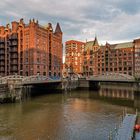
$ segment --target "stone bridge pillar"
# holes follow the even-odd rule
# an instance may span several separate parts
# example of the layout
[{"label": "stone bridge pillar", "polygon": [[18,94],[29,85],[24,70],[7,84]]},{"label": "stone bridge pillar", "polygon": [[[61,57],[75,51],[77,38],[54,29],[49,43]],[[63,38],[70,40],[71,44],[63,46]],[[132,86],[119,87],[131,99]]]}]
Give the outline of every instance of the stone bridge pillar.
[{"label": "stone bridge pillar", "polygon": [[96,81],[89,81],[89,89],[94,90],[99,90],[100,88],[100,82]]},{"label": "stone bridge pillar", "polygon": [[8,79],[7,83],[8,85],[9,90],[8,97],[11,98],[12,101],[17,100],[21,100],[22,92],[22,79]]}]

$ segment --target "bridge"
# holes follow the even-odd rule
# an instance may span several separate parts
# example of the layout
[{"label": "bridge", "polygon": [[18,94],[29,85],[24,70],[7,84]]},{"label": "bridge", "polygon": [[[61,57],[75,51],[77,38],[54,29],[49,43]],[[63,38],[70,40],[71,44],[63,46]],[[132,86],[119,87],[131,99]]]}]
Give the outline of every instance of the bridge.
[{"label": "bridge", "polygon": [[0,102],[7,102],[8,99],[8,102],[14,102],[16,100],[21,100],[24,95],[24,94],[28,94],[32,92],[31,91],[35,92],[36,91],[40,93],[40,91],[45,89],[45,91],[49,91],[55,89],[61,89],[62,82],[61,78],[57,77],[50,77],[39,75],[28,76],[12,75],[8,75],[10,76],[0,77]]},{"label": "bridge", "polygon": [[134,77],[130,75],[119,73],[105,73],[102,75],[95,75],[87,77],[86,79],[89,83],[89,88],[91,89],[95,89],[95,90],[99,89],[101,84],[104,83],[119,83],[119,84],[123,83],[124,85],[124,83],[128,84],[126,83],[134,84],[134,86],[139,86],[139,85],[138,81],[137,83]]},{"label": "bridge", "polygon": [[96,75],[88,77],[87,79],[88,81],[103,82],[124,82],[125,83],[130,82],[131,83],[136,82],[134,77],[130,75],[118,73],[106,73],[103,75],[97,75],[96,77]]},{"label": "bridge", "polygon": [[9,75],[11,76],[0,77],[0,84],[7,84],[11,81],[14,83],[23,85],[27,85],[30,84],[28,85],[34,84],[49,83],[57,82],[61,82],[62,81],[61,78],[57,77],[52,77],[54,78],[40,75],[27,76],[13,75]]}]

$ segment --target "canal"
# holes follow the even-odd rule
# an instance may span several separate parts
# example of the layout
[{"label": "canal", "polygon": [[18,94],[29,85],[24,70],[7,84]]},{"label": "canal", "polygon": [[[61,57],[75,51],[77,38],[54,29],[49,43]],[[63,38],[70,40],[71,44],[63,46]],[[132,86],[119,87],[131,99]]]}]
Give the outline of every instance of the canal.
[{"label": "canal", "polygon": [[64,93],[57,93],[45,94],[45,92],[40,96],[33,97],[28,99],[21,103],[11,104],[0,104],[0,140],[108,140],[109,134],[114,134],[121,121],[121,117],[123,113],[124,107],[130,113],[134,113],[136,108],[140,109],[140,101],[139,92],[134,91],[131,86],[111,86],[107,85],[102,87],[99,91],[95,91],[81,90],[71,91]]}]

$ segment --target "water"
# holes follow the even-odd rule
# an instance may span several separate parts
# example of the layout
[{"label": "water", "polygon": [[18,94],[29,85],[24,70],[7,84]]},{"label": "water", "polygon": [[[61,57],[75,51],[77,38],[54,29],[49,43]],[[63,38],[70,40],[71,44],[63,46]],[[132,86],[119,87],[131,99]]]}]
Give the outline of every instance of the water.
[{"label": "water", "polygon": [[105,86],[99,91],[93,91],[83,90],[73,91],[61,94],[59,93],[42,95],[28,100],[22,103],[0,105],[0,140],[108,140],[109,133],[111,130],[113,135],[115,132],[115,127],[118,127],[121,121],[121,118],[124,108],[126,108],[128,112],[133,113],[135,112],[135,108],[139,108],[140,103],[139,96],[130,87],[110,86]]}]

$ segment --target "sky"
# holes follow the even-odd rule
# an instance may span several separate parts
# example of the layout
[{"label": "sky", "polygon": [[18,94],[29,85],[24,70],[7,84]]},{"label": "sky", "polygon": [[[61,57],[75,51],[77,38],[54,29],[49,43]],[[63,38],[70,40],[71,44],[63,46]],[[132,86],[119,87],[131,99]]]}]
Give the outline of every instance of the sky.
[{"label": "sky", "polygon": [[95,35],[96,35],[100,44],[105,43],[106,41],[111,43],[114,42],[120,42],[132,40],[140,37],[140,0],[2,0],[0,3],[0,25],[5,25],[5,24],[15,20],[20,20],[18,19],[23,18],[27,24],[30,18],[34,18],[39,20],[39,24],[43,25],[47,25],[48,22],[51,22],[54,28],[57,22],[59,22],[63,33],[63,42],[68,40],[72,40],[89,41],[94,39]]}]

